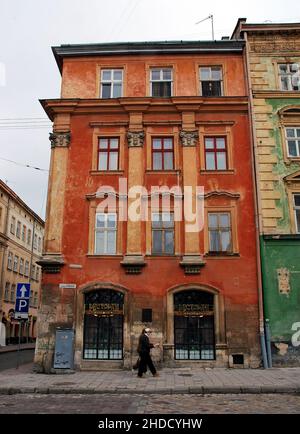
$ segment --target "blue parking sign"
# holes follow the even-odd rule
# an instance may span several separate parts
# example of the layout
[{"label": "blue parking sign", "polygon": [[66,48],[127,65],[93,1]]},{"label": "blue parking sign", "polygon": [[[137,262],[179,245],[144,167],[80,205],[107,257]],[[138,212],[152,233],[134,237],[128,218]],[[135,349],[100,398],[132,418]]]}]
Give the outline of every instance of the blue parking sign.
[{"label": "blue parking sign", "polygon": [[15,307],[15,319],[28,319],[29,302],[30,296],[30,283],[18,283],[17,286],[16,302]]}]

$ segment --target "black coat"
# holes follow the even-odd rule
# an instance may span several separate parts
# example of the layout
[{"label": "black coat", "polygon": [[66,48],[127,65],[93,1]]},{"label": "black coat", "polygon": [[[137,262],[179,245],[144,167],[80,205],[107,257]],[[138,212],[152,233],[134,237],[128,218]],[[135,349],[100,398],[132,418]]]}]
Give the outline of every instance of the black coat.
[{"label": "black coat", "polygon": [[150,353],[150,349],[154,347],[154,346],[150,341],[148,336],[144,334],[142,334],[139,339],[138,352],[139,353]]}]

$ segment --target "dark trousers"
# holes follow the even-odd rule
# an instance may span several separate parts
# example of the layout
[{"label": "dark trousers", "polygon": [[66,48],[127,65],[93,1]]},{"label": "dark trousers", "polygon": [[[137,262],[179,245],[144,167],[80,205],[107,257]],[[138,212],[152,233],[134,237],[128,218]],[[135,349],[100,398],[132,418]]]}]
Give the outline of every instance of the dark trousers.
[{"label": "dark trousers", "polygon": [[151,358],[150,353],[142,353],[141,351],[140,356],[140,360],[138,372],[138,376],[142,377],[141,376],[147,371],[147,365],[153,375],[156,373],[156,370],[154,366]]}]

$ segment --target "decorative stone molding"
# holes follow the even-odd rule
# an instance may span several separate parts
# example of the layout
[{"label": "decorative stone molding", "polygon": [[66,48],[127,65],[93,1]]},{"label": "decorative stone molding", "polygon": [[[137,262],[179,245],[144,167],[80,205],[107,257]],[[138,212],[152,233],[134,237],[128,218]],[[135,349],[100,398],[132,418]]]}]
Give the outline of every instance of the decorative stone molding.
[{"label": "decorative stone molding", "polygon": [[35,262],[42,267],[42,272],[48,274],[56,274],[60,273],[60,270],[64,264],[64,261],[62,257],[63,256],[45,255],[41,260]]},{"label": "decorative stone molding", "polygon": [[125,268],[125,273],[128,274],[140,274],[142,270],[142,269],[146,264],[142,255],[125,255],[123,259],[124,260],[119,263]]},{"label": "decorative stone molding", "polygon": [[49,135],[49,139],[51,143],[51,148],[60,147],[68,147],[70,142],[71,136],[70,132],[60,132],[58,133],[50,133]]},{"label": "decorative stone molding", "polygon": [[299,51],[300,49],[300,42],[298,41],[292,40],[288,41],[280,40],[267,40],[263,41],[258,41],[260,42],[255,41],[254,43],[250,43],[250,51],[254,53],[262,53],[287,52],[292,52]]},{"label": "decorative stone molding", "polygon": [[128,143],[128,147],[142,147],[144,143],[144,138],[145,136],[144,131],[128,131],[127,134]]},{"label": "decorative stone molding", "polygon": [[180,133],[181,143],[182,141],[182,146],[187,147],[191,147],[196,146],[196,142],[199,136],[199,135],[197,130],[193,131],[186,131],[182,130]]},{"label": "decorative stone molding", "polygon": [[205,265],[205,261],[203,261],[203,259],[202,255],[186,255],[182,257],[182,261],[180,262],[180,266],[184,268],[185,275],[186,274],[200,274],[200,269]]}]

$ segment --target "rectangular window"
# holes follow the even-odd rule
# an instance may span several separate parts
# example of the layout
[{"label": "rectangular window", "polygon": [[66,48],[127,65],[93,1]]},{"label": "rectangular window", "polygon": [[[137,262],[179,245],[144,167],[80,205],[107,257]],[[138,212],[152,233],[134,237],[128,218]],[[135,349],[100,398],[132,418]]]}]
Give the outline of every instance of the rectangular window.
[{"label": "rectangular window", "polygon": [[8,254],[7,268],[11,270],[12,270],[12,267],[13,255],[10,251]]},{"label": "rectangular window", "polygon": [[31,278],[34,279],[35,279],[35,272],[36,266],[34,265],[32,265],[31,272]]},{"label": "rectangular window", "polygon": [[232,252],[231,225],[230,213],[208,213],[208,220],[209,242],[209,249],[210,253],[228,253]]},{"label": "rectangular window", "polygon": [[39,268],[40,267],[36,266],[36,277],[35,275],[36,281],[39,281]]},{"label": "rectangular window", "polygon": [[108,171],[113,170],[118,170],[119,164],[119,138],[100,138],[98,148],[98,170]]},{"label": "rectangular window", "polygon": [[95,254],[116,254],[116,249],[117,227],[117,213],[96,213],[95,234]]},{"label": "rectangular window", "polygon": [[284,64],[278,64],[279,77],[280,85],[280,89],[284,91],[296,91],[300,90],[300,65],[296,63],[288,63]]},{"label": "rectangular window", "polygon": [[37,307],[38,301],[38,293],[36,292],[34,292],[33,306],[36,307]]},{"label": "rectangular window", "polygon": [[41,237],[38,237],[38,251],[41,252]]},{"label": "rectangular window", "polygon": [[123,69],[103,69],[101,72],[101,98],[117,98],[122,97]]},{"label": "rectangular window", "polygon": [[22,274],[23,276],[24,270],[24,259],[22,258],[20,258],[19,273],[20,274]]},{"label": "rectangular window", "polygon": [[227,156],[226,137],[205,137],[205,162],[206,170],[227,170]]},{"label": "rectangular window", "polygon": [[17,238],[20,238],[21,234],[21,222],[19,221],[17,221],[17,225],[16,234]]},{"label": "rectangular window", "polygon": [[15,234],[16,221],[15,217],[11,217],[11,220],[10,231],[14,236]]},{"label": "rectangular window", "polygon": [[207,66],[203,67],[200,67],[199,71],[200,81],[200,94],[205,97],[218,97],[223,95],[222,67],[218,66]]},{"label": "rectangular window", "polygon": [[174,151],[173,138],[152,138],[152,170],[174,170]]},{"label": "rectangular window", "polygon": [[300,157],[300,127],[286,127],[285,130],[286,142],[288,157]]},{"label": "rectangular window", "polygon": [[25,268],[24,275],[27,276],[29,275],[29,261],[25,261]]},{"label": "rectangular window", "polygon": [[16,285],[14,284],[13,283],[11,287],[10,302],[13,303],[15,302],[15,291]]},{"label": "rectangular window", "polygon": [[161,212],[163,213],[152,213],[152,254],[165,255],[174,255],[174,217],[173,213]]},{"label": "rectangular window", "polygon": [[19,257],[15,255],[14,260],[14,262],[13,271],[16,272],[18,271]]},{"label": "rectangular window", "polygon": [[300,194],[294,194],[294,210],[295,214],[296,232],[299,233],[300,233]]},{"label": "rectangular window", "polygon": [[28,229],[27,238],[27,244],[30,245],[31,243],[31,229]]},{"label": "rectangular window", "polygon": [[6,282],[5,286],[4,299],[5,301],[9,301],[9,296],[10,282]]},{"label": "rectangular window", "polygon": [[36,249],[37,249],[37,236],[35,233],[34,235],[33,248]]},{"label": "rectangular window", "polygon": [[155,97],[169,97],[173,95],[173,75],[172,68],[154,68],[150,70],[150,96]]},{"label": "rectangular window", "polygon": [[22,241],[25,242],[26,240],[26,227],[27,226],[23,225],[22,232]]}]

